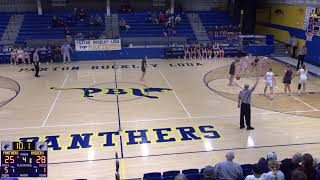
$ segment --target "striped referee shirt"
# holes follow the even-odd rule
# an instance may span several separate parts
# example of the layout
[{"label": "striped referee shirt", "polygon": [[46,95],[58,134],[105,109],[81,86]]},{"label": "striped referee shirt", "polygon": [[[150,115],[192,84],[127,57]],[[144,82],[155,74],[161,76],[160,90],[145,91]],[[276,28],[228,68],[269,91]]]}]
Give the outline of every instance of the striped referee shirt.
[{"label": "striped referee shirt", "polygon": [[254,90],[254,88],[250,88],[252,89],[244,89],[240,91],[239,95],[240,103],[243,104],[241,103],[250,104],[251,102],[251,95]]}]

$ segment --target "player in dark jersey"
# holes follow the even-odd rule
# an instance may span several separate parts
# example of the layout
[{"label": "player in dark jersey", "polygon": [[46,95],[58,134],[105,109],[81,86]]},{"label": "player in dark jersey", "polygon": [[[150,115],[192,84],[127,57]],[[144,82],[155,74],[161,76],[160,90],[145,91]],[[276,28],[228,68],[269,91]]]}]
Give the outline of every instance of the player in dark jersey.
[{"label": "player in dark jersey", "polygon": [[230,66],[229,73],[230,77],[229,80],[229,84],[227,85],[232,86],[233,86],[233,83],[234,77],[236,73],[236,63],[240,62],[239,61],[239,59],[236,59]]},{"label": "player in dark jersey", "polygon": [[283,79],[284,87],[284,91],[287,95],[287,91],[290,93],[288,94],[290,97],[291,93],[291,81],[294,76],[293,72],[290,68],[288,64],[286,68],[286,70],[285,68]]},{"label": "player in dark jersey", "polygon": [[141,67],[142,75],[140,79],[141,82],[145,82],[145,79],[144,79],[146,72],[146,64],[147,56],[145,56],[142,60]]}]

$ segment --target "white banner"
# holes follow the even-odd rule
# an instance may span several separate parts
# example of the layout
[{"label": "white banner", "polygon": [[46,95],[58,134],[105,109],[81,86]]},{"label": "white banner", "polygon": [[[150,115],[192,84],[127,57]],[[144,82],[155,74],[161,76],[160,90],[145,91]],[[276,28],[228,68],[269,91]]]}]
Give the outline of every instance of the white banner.
[{"label": "white banner", "polygon": [[104,51],[117,50],[121,50],[121,40],[119,39],[97,39],[95,40],[75,40],[75,50],[78,51]]}]

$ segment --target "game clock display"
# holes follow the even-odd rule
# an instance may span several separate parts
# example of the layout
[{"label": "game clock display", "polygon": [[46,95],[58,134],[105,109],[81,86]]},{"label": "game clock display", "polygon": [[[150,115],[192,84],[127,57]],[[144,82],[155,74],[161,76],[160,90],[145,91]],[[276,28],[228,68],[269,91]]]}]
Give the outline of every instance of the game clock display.
[{"label": "game clock display", "polygon": [[48,169],[47,164],[48,161],[47,156],[47,143],[41,142],[1,142],[1,166],[0,177],[47,177],[47,173]]}]

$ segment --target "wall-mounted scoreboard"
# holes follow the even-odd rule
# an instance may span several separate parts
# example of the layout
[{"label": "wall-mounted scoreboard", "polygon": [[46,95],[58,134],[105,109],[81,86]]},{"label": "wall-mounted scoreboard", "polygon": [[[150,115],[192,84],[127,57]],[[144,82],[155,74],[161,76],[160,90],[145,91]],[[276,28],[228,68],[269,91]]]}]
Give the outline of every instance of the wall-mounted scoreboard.
[{"label": "wall-mounted scoreboard", "polygon": [[47,143],[43,142],[1,142],[1,164],[0,177],[47,177],[48,167],[47,147]]},{"label": "wall-mounted scoreboard", "polygon": [[318,8],[311,7],[307,7],[306,11],[305,20],[305,30],[308,32],[310,32],[315,35],[320,35],[320,7]]}]

